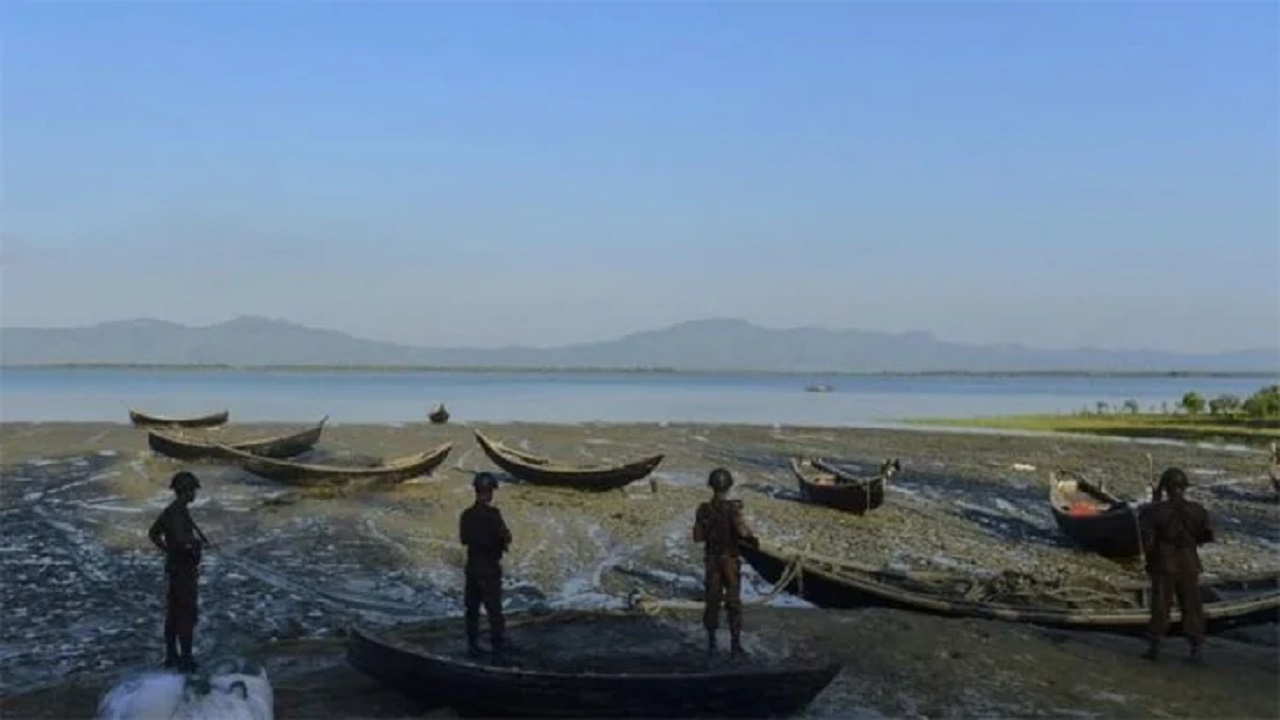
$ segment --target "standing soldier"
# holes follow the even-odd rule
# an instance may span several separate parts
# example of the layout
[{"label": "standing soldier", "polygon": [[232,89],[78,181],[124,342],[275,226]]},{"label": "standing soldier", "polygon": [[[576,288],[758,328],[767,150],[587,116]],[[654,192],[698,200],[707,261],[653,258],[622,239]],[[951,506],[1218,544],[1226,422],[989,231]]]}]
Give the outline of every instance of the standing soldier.
[{"label": "standing soldier", "polygon": [[1147,569],[1152,583],[1149,647],[1142,657],[1151,660],[1158,659],[1161,640],[1167,634],[1171,605],[1175,595],[1182,614],[1182,630],[1190,645],[1190,655],[1193,662],[1200,662],[1204,633],[1204,621],[1199,579],[1202,568],[1196,546],[1215,541],[1207,511],[1201,504],[1185,499],[1184,494],[1190,483],[1185,473],[1177,468],[1169,468],[1160,476],[1159,487],[1168,499],[1152,503],[1145,508],[1141,516],[1142,532]]},{"label": "standing soldier", "polygon": [[503,650],[505,624],[502,609],[502,575],[501,558],[512,542],[512,536],[499,510],[492,506],[493,494],[498,484],[496,477],[484,471],[474,477],[475,503],[462,512],[460,519],[460,541],[468,548],[465,570],[465,618],[469,652],[474,658],[484,654],[478,642],[479,630],[479,609],[483,605],[489,624],[492,649],[495,656],[499,656]]},{"label": "standing soldier", "polygon": [[704,543],[705,587],[704,625],[708,636],[708,653],[717,652],[716,636],[719,625],[719,610],[722,602],[726,610],[731,638],[731,655],[743,655],[740,640],[742,617],[742,608],[740,596],[740,569],[739,540],[758,547],[758,542],[742,518],[742,501],[728,499],[727,495],[734,482],[732,475],[725,468],[716,468],[710,473],[708,484],[713,490],[713,497],[697,507],[692,539],[698,543]]},{"label": "standing soldier", "polygon": [[[171,477],[170,487],[177,497],[162,512],[150,528],[149,538],[166,556],[167,594],[166,615],[164,627],[165,653],[165,667],[179,669],[185,672],[193,672],[196,668],[192,653],[194,633],[198,618],[198,576],[204,538],[188,511],[201,484],[191,472],[182,471]],[[181,645],[180,656],[175,641]]]}]

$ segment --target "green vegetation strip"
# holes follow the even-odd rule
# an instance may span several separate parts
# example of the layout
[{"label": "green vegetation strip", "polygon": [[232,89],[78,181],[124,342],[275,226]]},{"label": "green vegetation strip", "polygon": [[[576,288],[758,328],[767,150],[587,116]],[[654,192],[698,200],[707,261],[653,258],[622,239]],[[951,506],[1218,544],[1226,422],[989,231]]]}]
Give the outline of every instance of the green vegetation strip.
[{"label": "green vegetation strip", "polygon": [[1259,441],[1280,440],[1280,419],[1162,414],[1048,415],[1039,414],[972,418],[910,418],[905,421],[910,424],[923,425],[1072,433],[1127,437],[1162,438],[1181,440],[1210,440],[1223,439],[1245,441]]}]

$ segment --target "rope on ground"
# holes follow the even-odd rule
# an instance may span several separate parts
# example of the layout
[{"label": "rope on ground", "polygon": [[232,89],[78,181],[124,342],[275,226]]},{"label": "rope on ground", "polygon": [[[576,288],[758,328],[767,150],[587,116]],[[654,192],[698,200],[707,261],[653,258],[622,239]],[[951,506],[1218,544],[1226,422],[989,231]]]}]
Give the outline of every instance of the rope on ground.
[{"label": "rope on ground", "polygon": [[[652,616],[656,615],[664,610],[679,609],[703,609],[704,602],[685,600],[664,600],[636,589],[628,598],[628,607]],[[745,605],[763,605],[771,601],[784,591],[793,580],[798,583],[798,591],[803,595],[803,554],[797,553],[792,556],[782,574],[767,593],[742,604]]]}]

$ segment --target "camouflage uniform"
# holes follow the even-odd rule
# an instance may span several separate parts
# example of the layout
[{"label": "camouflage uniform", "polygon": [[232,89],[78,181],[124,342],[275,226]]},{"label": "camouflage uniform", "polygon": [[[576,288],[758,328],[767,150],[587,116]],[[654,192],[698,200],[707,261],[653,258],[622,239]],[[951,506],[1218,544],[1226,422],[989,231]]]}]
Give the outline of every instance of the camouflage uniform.
[{"label": "camouflage uniform", "polygon": [[[192,664],[192,648],[195,630],[198,620],[198,583],[202,544],[187,505],[176,500],[165,508],[149,530],[149,538],[166,553],[165,569],[167,578],[166,609],[164,632],[167,667]],[[181,646],[181,656],[178,655],[175,639]]]},{"label": "camouflage uniform", "polygon": [[740,652],[740,635],[742,624],[742,605],[740,595],[740,567],[739,540],[753,537],[742,516],[742,501],[726,499],[720,492],[713,499],[699,505],[696,512],[694,534],[695,541],[704,542],[704,570],[705,592],[703,623],[709,635],[709,643],[714,650],[714,635],[719,626],[719,611],[722,603],[726,611],[733,649]]},{"label": "camouflage uniform", "polygon": [[1182,630],[1192,647],[1192,656],[1198,658],[1199,648],[1203,642],[1205,629],[1199,578],[1202,568],[1196,547],[1214,539],[1207,510],[1201,504],[1184,499],[1179,491],[1173,491],[1170,499],[1148,505],[1142,512],[1141,521],[1147,572],[1151,578],[1151,618],[1149,628],[1150,648],[1146,655],[1153,659],[1157,656],[1159,642],[1168,632],[1170,610],[1175,595],[1182,614]]},{"label": "camouflage uniform", "polygon": [[503,644],[505,625],[502,607],[502,575],[501,559],[512,540],[512,536],[499,510],[490,505],[477,502],[462,513],[460,521],[460,540],[467,548],[464,597],[466,628],[470,650],[478,651],[479,611],[482,604],[488,617],[492,646],[495,651],[500,650]]}]

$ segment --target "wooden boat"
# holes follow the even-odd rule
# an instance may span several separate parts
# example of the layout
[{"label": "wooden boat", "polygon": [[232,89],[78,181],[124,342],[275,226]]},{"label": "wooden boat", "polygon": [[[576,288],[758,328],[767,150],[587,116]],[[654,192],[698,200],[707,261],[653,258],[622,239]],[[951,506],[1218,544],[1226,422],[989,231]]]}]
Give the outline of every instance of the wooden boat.
[{"label": "wooden boat", "polygon": [[571,487],[586,491],[604,491],[619,488],[649,475],[664,459],[664,455],[657,455],[619,465],[577,466],[555,464],[548,459],[515,450],[485,436],[476,429],[475,434],[477,442],[492,462],[514,477],[536,485]]},{"label": "wooden boat", "polygon": [[1065,535],[1089,550],[1110,558],[1126,558],[1141,555],[1138,508],[1134,503],[1111,495],[1100,488],[1086,481],[1051,473],[1049,492],[1050,509],[1059,527]]},{"label": "wooden boat", "polygon": [[207,415],[184,418],[167,417],[147,414],[131,408],[128,411],[131,422],[136,426],[201,427],[210,427],[225,424],[229,417],[229,409]]},{"label": "wooden boat", "polygon": [[217,445],[218,459],[232,463],[258,476],[283,483],[305,486],[332,485],[354,482],[385,483],[398,483],[412,478],[429,474],[445,460],[452,447],[452,443],[446,443],[432,450],[397,459],[372,467],[307,464],[260,456],[238,450],[226,445]]},{"label": "wooden boat", "polygon": [[459,619],[429,622],[388,630],[352,627],[347,661],[359,671],[430,706],[451,708],[465,716],[496,717],[762,717],[795,715],[820,693],[841,670],[838,663],[791,660],[728,662],[708,661],[696,622],[671,620],[640,614],[562,612],[543,615],[518,615],[508,619],[508,635],[519,650],[501,663],[467,658],[465,633]]},{"label": "wooden boat", "polygon": [[[1070,589],[1042,591],[1040,595],[999,592],[1013,584],[950,573],[894,573],[801,553],[793,554],[762,545],[759,549],[744,544],[740,548],[743,557],[767,582],[776,583],[790,576],[783,589],[820,607],[834,609],[882,607],[916,611],[940,616],[991,619],[1067,629],[1145,635],[1150,618],[1145,584],[1112,589],[1111,605],[1088,607],[1066,601]],[[1219,588],[1209,578],[1201,583],[1206,629],[1216,633],[1230,628],[1280,622],[1280,592],[1275,580],[1277,572],[1260,574],[1252,586],[1241,578],[1228,579],[1235,586]],[[1181,610],[1175,607],[1171,614],[1171,631],[1180,632]]]},{"label": "wooden boat", "polygon": [[884,461],[875,477],[859,477],[842,468],[831,464],[819,458],[791,458],[791,466],[799,485],[802,496],[808,501],[861,515],[883,505],[886,482],[902,468],[898,459]]},{"label": "wooden boat", "polygon": [[[316,426],[298,432],[260,439],[224,444],[228,447],[257,456],[272,458],[289,458],[309,450],[319,441],[328,416],[324,417]],[[154,452],[179,460],[191,461],[220,459],[219,443],[199,440],[157,431],[148,431],[148,445]]]},{"label": "wooden boat", "polygon": [[806,386],[805,392],[822,393],[828,393],[834,390],[833,386],[826,384],[813,384]]},{"label": "wooden boat", "polygon": [[442,402],[434,410],[429,413],[428,418],[432,424],[444,424],[448,422],[450,415]]}]

